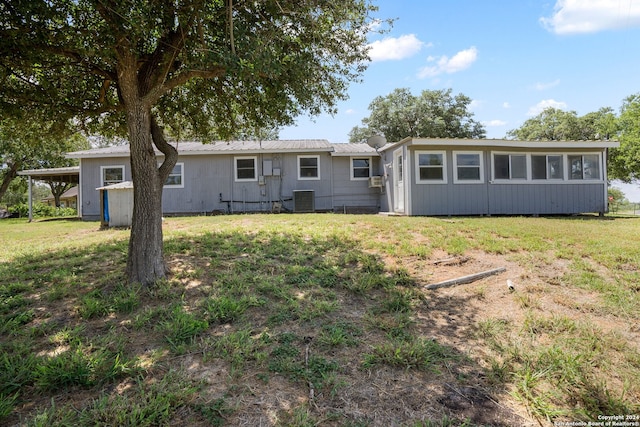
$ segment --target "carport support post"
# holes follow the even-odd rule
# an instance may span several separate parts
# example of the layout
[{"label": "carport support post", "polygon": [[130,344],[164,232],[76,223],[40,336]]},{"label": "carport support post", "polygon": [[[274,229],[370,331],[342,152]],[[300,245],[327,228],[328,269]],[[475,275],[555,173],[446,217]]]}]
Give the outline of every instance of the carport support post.
[{"label": "carport support post", "polygon": [[29,215],[28,213],[29,222],[32,222],[33,218],[32,209],[33,202],[32,191],[32,178],[30,174],[28,177],[28,195]]}]

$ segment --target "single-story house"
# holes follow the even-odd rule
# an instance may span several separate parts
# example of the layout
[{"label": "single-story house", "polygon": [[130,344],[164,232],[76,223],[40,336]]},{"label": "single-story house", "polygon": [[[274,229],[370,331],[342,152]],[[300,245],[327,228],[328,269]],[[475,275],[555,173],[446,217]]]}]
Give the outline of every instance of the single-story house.
[{"label": "single-story house", "polygon": [[392,212],[408,215],[530,215],[596,213],[602,214],[608,211],[607,149],[619,146],[619,142],[605,141],[534,141],[407,138],[393,144],[387,144],[379,149],[384,169],[383,173],[387,180],[384,207]]},{"label": "single-story house", "polygon": [[[397,142],[379,146],[363,144],[337,144],[322,140],[232,141],[206,144],[195,142],[177,142],[179,160],[164,186],[163,215],[172,215],[268,211],[310,212],[315,211],[390,213],[405,215],[524,215],[607,213],[607,150],[619,144],[607,141],[546,142],[474,139],[431,139],[407,138]],[[80,161],[79,215],[85,220],[100,220],[103,203],[99,189],[131,179],[129,147],[125,145],[74,152],[67,155]]]},{"label": "single-story house", "polygon": [[[77,209],[77,205],[78,187],[74,186],[69,189],[60,195],[60,207],[65,208],[70,208]],[[51,195],[43,199],[43,203],[47,204],[49,206],[55,206],[55,196]]]},{"label": "single-story house", "polygon": [[[369,178],[381,173],[380,157],[376,150],[366,144],[332,144],[325,140],[279,140],[275,141],[235,141],[204,144],[197,142],[177,142],[179,155],[177,163],[164,186],[163,201],[163,215],[205,214],[215,212],[252,212],[277,210],[299,212],[324,211],[353,212],[380,212],[381,183],[371,188]],[[100,188],[132,179],[128,145],[124,145],[68,153],[68,157],[80,160],[80,215],[87,220],[101,220]],[[158,161],[162,162],[162,155],[158,152]]]}]

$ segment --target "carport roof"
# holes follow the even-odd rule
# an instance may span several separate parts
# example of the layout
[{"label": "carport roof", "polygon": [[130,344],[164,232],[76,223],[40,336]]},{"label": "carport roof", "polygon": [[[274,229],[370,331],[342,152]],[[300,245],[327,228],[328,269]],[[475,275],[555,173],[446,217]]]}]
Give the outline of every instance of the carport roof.
[{"label": "carport roof", "polygon": [[79,184],[80,166],[75,166],[71,167],[25,170],[18,172],[19,175],[24,176],[30,176],[32,179],[46,181],[54,181],[75,184]]}]

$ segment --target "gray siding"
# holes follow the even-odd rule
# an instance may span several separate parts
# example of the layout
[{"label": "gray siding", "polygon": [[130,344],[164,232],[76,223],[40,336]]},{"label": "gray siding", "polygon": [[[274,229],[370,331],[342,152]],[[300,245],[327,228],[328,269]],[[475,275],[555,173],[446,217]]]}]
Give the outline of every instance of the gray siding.
[{"label": "gray siding", "polygon": [[[534,215],[556,214],[602,213],[607,211],[606,198],[606,181],[596,182],[585,182],[571,181],[553,182],[529,181],[525,183],[509,182],[491,182],[491,149],[480,147],[456,147],[456,151],[474,151],[483,150],[484,178],[483,183],[465,184],[454,182],[453,150],[442,147],[431,148],[427,150],[446,150],[447,183],[425,184],[416,182],[415,151],[424,148],[410,149],[410,159],[405,163],[407,171],[404,181],[409,183],[408,196],[410,201],[405,201],[405,212],[410,215]],[[389,197],[389,202],[392,206],[393,197]],[[392,169],[387,172],[392,176]],[[391,158],[391,153],[386,155]]]},{"label": "gray siding", "polygon": [[[356,180],[351,180],[351,157],[333,157],[333,207],[336,212],[372,211],[379,212],[381,197],[384,188],[369,188],[369,183],[368,179]],[[380,163],[378,158],[372,158],[371,167],[371,175],[380,175]],[[357,157],[368,157],[366,156],[355,156]]]},{"label": "gray siding", "polygon": [[[234,212],[271,211],[274,202],[282,201],[285,210],[293,210],[293,191],[304,190],[314,190],[315,209],[319,211],[329,211],[348,202],[350,206],[379,206],[380,189],[368,189],[368,181],[349,181],[350,165],[348,157],[333,157],[327,152],[314,153],[238,154],[186,155],[179,156],[178,162],[183,164],[183,188],[165,188],[163,194],[163,215],[203,214],[215,211]],[[82,159],[81,166],[83,218],[87,220],[100,220],[100,203],[98,187],[102,186],[101,166],[123,165],[125,169],[124,180],[131,180],[131,169],[127,156],[118,158],[96,158]],[[256,157],[257,175],[264,176],[264,186],[258,181],[236,181],[234,165],[236,157]],[[298,179],[298,155],[311,156],[319,156],[320,179]],[[280,175],[264,175],[263,161],[270,161],[273,169],[280,169]]]},{"label": "gray siding", "polygon": [[128,158],[110,158],[82,159],[80,163],[80,198],[79,202],[82,206],[82,218],[86,220],[99,220],[101,215],[100,208],[100,192],[96,188],[103,186],[101,174],[101,166],[113,166],[122,165],[125,167],[124,172],[124,181],[131,180],[131,170]]}]

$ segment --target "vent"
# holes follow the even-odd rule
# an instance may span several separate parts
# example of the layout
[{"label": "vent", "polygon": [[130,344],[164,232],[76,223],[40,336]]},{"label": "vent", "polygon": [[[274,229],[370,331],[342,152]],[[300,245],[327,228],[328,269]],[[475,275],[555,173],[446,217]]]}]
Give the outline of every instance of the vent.
[{"label": "vent", "polygon": [[383,185],[382,177],[380,176],[371,176],[369,179],[369,188],[381,188]]},{"label": "vent", "polygon": [[315,209],[314,204],[314,190],[298,190],[293,192],[293,196],[294,212],[298,213],[309,212],[314,212]]}]

